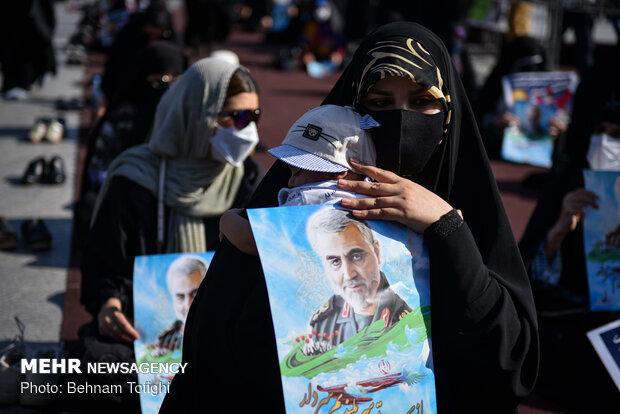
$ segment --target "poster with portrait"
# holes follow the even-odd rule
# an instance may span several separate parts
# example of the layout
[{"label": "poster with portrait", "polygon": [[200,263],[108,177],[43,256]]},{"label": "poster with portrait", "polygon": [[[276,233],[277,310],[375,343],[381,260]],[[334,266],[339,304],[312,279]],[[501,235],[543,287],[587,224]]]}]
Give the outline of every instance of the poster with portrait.
[{"label": "poster with portrait", "polygon": [[434,373],[430,339],[430,291],[428,253],[421,236],[394,222],[354,220],[349,212],[333,205],[311,205],[247,210],[265,276],[273,319],[287,413],[331,413],[341,408],[350,412],[435,412],[436,405]]},{"label": "poster with portrait", "polygon": [[[214,252],[170,254],[136,256],[134,263],[133,293],[134,309],[134,325],[141,337],[133,343],[137,363],[159,363],[168,364],[182,361],[182,343],[185,321],[189,307],[206,272]],[[140,401],[143,414],[157,414],[174,375],[163,373],[138,373],[138,382],[143,388],[140,394]]]},{"label": "poster with portrait", "polygon": [[542,167],[551,167],[554,142],[554,138],[550,130],[557,125],[567,125],[570,119],[573,98],[578,82],[578,76],[573,72],[524,72],[506,75],[502,79],[504,98],[508,111],[512,114],[513,120],[510,125],[504,131],[501,153],[502,158],[509,161],[529,164]]},{"label": "poster with portrait", "polygon": [[590,310],[620,310],[620,248],[618,247],[620,238],[620,172],[598,171],[584,169],[585,188],[598,196],[599,209],[587,208],[584,219],[584,243],[590,299]]},{"label": "poster with portrait", "polygon": [[614,382],[620,391],[620,319],[611,322],[586,333],[589,339]]}]

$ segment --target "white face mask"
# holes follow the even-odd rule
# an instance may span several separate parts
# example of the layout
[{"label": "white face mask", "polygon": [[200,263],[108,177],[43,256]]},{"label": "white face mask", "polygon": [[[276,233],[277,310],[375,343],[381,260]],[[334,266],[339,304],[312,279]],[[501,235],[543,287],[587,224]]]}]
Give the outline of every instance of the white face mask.
[{"label": "white face mask", "polygon": [[250,122],[246,127],[240,130],[234,127],[224,128],[218,127],[215,134],[211,139],[211,153],[213,158],[220,161],[229,163],[235,166],[240,166],[247,157],[248,157],[259,141],[258,131],[255,122]]},{"label": "white face mask", "polygon": [[606,134],[596,134],[591,137],[588,153],[586,157],[592,169],[595,170],[620,171],[620,140],[612,137]]}]

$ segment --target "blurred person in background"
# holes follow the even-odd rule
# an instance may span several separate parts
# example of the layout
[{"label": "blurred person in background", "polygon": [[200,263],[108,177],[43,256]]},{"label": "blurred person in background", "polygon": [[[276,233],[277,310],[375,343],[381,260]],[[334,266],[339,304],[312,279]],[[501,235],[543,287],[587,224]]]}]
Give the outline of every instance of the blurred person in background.
[{"label": "blurred person in background", "polygon": [[[187,25],[185,29],[185,45],[191,47],[195,58],[203,57],[210,54],[213,42],[217,42],[225,40],[230,32],[233,21],[233,2],[225,0],[185,0],[186,13],[187,17]],[[200,50],[204,47],[207,50]]]},{"label": "blurred person in background", "polygon": [[106,176],[108,168],[113,159],[125,150],[148,141],[157,105],[162,96],[186,69],[187,60],[181,47],[171,42],[157,40],[153,42],[138,54],[133,72],[123,79],[122,88],[118,91],[114,100],[110,102],[106,112],[89,133],[80,196],[75,209],[75,233],[81,241],[85,240],[91,218],[92,211],[97,194]]},{"label": "blurred person in background", "polygon": [[137,63],[136,58],[141,50],[156,40],[164,41],[177,42],[177,38],[172,26],[172,18],[163,0],[153,0],[146,9],[133,13],[128,21],[116,36],[114,42],[107,50],[107,58],[102,79],[101,88],[105,98],[106,104],[115,100],[117,93],[121,93],[123,89],[123,84],[126,80],[127,73],[131,73]]},{"label": "blurred person in background", "polygon": [[[542,195],[528,224],[519,246],[531,279],[538,314],[541,352],[540,370],[534,394],[573,412],[613,413],[620,405],[620,394],[589,341],[586,335],[588,331],[620,318],[620,311],[590,311],[588,281],[584,248],[583,219],[587,213],[586,208],[599,209],[598,196],[584,188],[583,167],[597,170],[620,171],[620,101],[607,103],[597,115],[592,130],[581,139],[584,144],[582,153],[563,163]],[[607,236],[607,242],[615,246],[619,245],[617,228]]]},{"label": "blurred person in background", "polygon": [[503,94],[502,77],[512,73],[536,71],[544,71],[546,67],[546,55],[542,44],[537,40],[528,36],[519,36],[506,41],[502,48],[501,54],[496,64],[482,86],[473,105],[479,125],[480,131],[488,156],[493,159],[499,159],[503,140],[504,129],[519,119],[508,111]]},{"label": "blurred person in background", "polygon": [[52,41],[56,23],[53,0],[20,0],[3,2],[0,17],[0,61],[3,81],[2,90],[5,100],[19,100],[26,99],[32,85],[36,82],[41,83],[46,73],[56,74],[56,63]]}]

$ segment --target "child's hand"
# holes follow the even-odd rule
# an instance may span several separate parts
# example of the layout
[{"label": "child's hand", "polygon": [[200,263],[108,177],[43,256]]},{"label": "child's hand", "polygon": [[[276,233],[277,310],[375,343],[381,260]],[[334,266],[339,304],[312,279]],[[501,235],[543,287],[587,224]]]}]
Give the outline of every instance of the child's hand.
[{"label": "child's hand", "polygon": [[223,238],[223,237],[230,233],[231,228],[231,224],[234,223],[235,218],[232,216],[238,216],[242,209],[238,208],[234,208],[227,211],[223,214],[220,220],[219,227],[219,236],[220,242]]}]

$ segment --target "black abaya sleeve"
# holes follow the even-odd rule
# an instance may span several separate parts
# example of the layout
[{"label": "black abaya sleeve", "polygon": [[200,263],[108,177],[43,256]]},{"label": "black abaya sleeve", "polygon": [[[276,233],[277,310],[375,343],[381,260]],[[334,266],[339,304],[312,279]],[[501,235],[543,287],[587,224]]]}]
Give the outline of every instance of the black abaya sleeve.
[{"label": "black abaya sleeve", "polygon": [[132,288],[134,256],[156,253],[156,199],[146,189],[123,177],[114,177],[97,215],[89,232],[84,251],[82,267],[82,292],[81,301],[92,315],[96,317],[102,304],[110,297],[117,297],[123,304],[123,311],[126,315],[133,316],[132,301]]},{"label": "black abaya sleeve", "polygon": [[[525,283],[515,288],[515,284],[505,284],[504,276],[491,271],[485,266],[473,236],[468,226],[464,225],[445,237],[433,232],[425,232],[425,241],[429,248],[431,276],[432,337],[438,407],[440,412],[486,412],[484,407],[493,407],[494,413],[511,412],[517,406],[520,399],[527,395],[535,383],[538,365],[538,349],[536,321],[531,319],[534,312],[531,302],[519,302],[518,297],[529,297],[529,286],[523,275]],[[522,263],[506,263],[516,267],[523,267]],[[514,292],[517,288],[524,292]],[[514,254],[506,257],[519,257]]]}]

